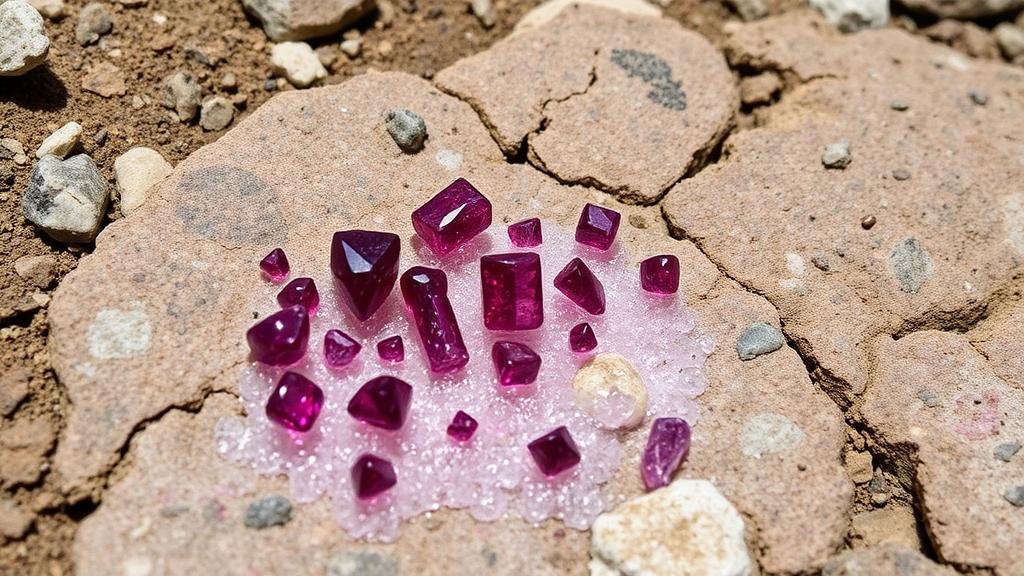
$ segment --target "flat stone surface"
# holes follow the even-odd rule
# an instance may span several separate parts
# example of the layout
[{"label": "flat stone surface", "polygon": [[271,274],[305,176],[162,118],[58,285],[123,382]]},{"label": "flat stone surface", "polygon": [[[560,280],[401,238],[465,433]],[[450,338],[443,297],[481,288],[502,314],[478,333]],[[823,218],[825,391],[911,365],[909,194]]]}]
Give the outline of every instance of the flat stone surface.
[{"label": "flat stone surface", "polygon": [[822,576],[872,576],[884,574],[895,576],[953,576],[957,574],[955,570],[935,563],[916,550],[891,544],[885,544],[879,546],[845,553],[829,561],[822,572]]},{"label": "flat stone surface", "polygon": [[1024,458],[1003,462],[992,455],[999,444],[1024,436],[1024,392],[1002,380],[963,335],[933,331],[913,333],[896,341],[882,336],[877,343],[878,370],[864,397],[863,420],[875,440],[893,454],[901,483],[917,493],[930,539],[940,559],[960,565],[992,570],[997,574],[1018,574],[1024,571],[1024,558],[1018,553],[1024,545],[1024,515],[1003,497],[1004,491],[1020,483],[1024,473]]},{"label": "flat stone surface", "polygon": [[[927,326],[957,326],[969,322],[1019,270],[1024,257],[1024,198],[1011,183],[1024,176],[1024,143],[1012,136],[1024,130],[1024,71],[1001,64],[966,59],[958,53],[892,28],[843,36],[830,30],[816,15],[795,13],[733,28],[725,50],[737,66],[780,72],[792,87],[780,101],[759,114],[759,126],[734,133],[726,142],[722,160],[674,186],[662,205],[673,233],[693,240],[734,279],[769,298],[781,311],[787,337],[816,362],[825,387],[845,403],[864,390],[869,361],[863,345],[871,336]],[[842,170],[824,168],[821,158],[827,144],[846,139],[854,160]],[[975,105],[968,94],[974,89],[992,95],[987,106]],[[902,180],[891,176],[896,169],[908,170],[914,177]],[[861,223],[870,216],[876,224]]]},{"label": "flat stone surface", "polygon": [[458,62],[436,75],[438,85],[473,105],[506,155],[518,154],[525,141],[530,162],[561,181],[589,185],[612,193],[630,203],[649,203],[658,199],[672,184],[704,159],[729,127],[738,104],[738,91],[722,56],[706,39],[666,19],[624,14],[616,10],[574,5],[564,9],[552,22],[501,41],[488,50]]}]

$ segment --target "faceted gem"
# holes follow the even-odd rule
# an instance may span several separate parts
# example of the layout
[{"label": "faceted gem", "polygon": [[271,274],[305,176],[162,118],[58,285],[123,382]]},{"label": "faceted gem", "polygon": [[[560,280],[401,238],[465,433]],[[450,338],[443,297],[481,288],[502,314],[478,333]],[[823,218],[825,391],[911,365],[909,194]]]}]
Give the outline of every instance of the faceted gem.
[{"label": "faceted gem", "polygon": [[512,244],[517,247],[526,248],[539,246],[543,241],[541,223],[539,218],[531,218],[518,222],[514,223],[508,226],[508,235]]},{"label": "faceted gem", "polygon": [[469,356],[447,293],[447,277],[443,271],[415,265],[403,274],[400,281],[401,289],[407,309],[411,314],[432,371],[443,373],[456,371],[468,362]]},{"label": "faceted gem", "polygon": [[679,418],[657,418],[653,423],[648,441],[642,457],[642,477],[647,489],[651,490],[668,485],[673,474],[687,454],[689,450],[691,438],[691,429],[687,422]]},{"label": "faceted gem", "polygon": [[577,465],[581,459],[580,453],[578,448],[566,427],[562,426],[534,440],[528,444],[528,449],[535,462],[543,474],[549,477],[557,475]]},{"label": "faceted gem", "polygon": [[351,477],[354,490],[358,498],[362,500],[371,499],[392,488],[398,481],[393,465],[387,460],[371,454],[363,454],[357,460],[351,470]]},{"label": "faceted gem", "polygon": [[272,421],[292,431],[305,432],[311,429],[317,418],[324,404],[324,396],[322,390],[314,383],[298,373],[287,371],[281,378],[268,399],[266,406],[266,415]]},{"label": "faceted gem", "polygon": [[452,421],[447,428],[447,435],[458,442],[465,442],[471,439],[478,427],[478,422],[471,416],[465,412],[460,410],[455,415]]},{"label": "faceted gem", "polygon": [[490,226],[492,219],[492,205],[468,180],[460,178],[449,185],[412,213],[412,224],[417,234],[431,249],[437,256],[444,256],[471,240]]},{"label": "faceted gem", "polygon": [[340,368],[349,365],[361,350],[362,346],[348,335],[340,330],[332,329],[325,334],[324,345],[324,356],[325,362],[329,367],[336,368]]},{"label": "faceted gem", "polygon": [[597,341],[595,333],[589,323],[580,323],[573,327],[569,333],[569,343],[572,351],[578,353],[584,353],[589,352],[597,347]]},{"label": "faceted gem", "polygon": [[510,253],[483,256],[480,261],[484,324],[489,330],[504,330],[508,331],[536,329],[543,324],[543,303],[541,266],[540,257],[534,253]]},{"label": "faceted gem", "polygon": [[672,294],[678,291],[680,275],[680,266],[678,258],[673,255],[659,255],[644,260],[640,265],[640,272],[641,286],[645,291],[658,294]]},{"label": "faceted gem", "polygon": [[605,292],[602,284],[584,262],[578,257],[570,261],[554,279],[554,286],[576,304],[591,314],[599,315],[605,312]]},{"label": "faceted gem", "polygon": [[400,238],[394,233],[359,230],[349,230],[334,233],[331,247],[331,269],[339,288],[339,295],[342,300],[359,320],[364,321],[371,317],[381,306],[391,292],[398,276],[398,266],[400,251]]},{"label": "faceted gem", "polygon": [[610,247],[614,240],[619,226],[621,215],[613,210],[588,203],[584,207],[577,225],[575,238],[577,242],[604,251]]},{"label": "faceted gem", "polygon": [[280,306],[285,307],[296,305],[303,305],[310,316],[315,315],[319,305],[320,299],[318,291],[312,278],[303,277],[294,279],[285,286],[277,296],[277,300]]},{"label": "faceted gem", "polygon": [[404,343],[401,335],[396,335],[380,341],[377,345],[377,350],[378,354],[381,359],[393,362],[400,362],[404,360]]},{"label": "faceted gem", "polygon": [[306,309],[301,304],[284,309],[272,314],[254,325],[247,331],[246,335],[253,359],[268,365],[283,366],[293,364],[303,357],[307,349],[310,328],[309,319]]},{"label": "faceted gem", "polygon": [[347,410],[356,419],[369,425],[388,430],[397,430],[402,427],[407,417],[412,394],[412,387],[407,383],[395,377],[385,375],[374,378],[367,382],[354,394],[349,403]]},{"label": "faceted gem", "polygon": [[507,341],[497,341],[492,347],[492,358],[499,382],[503,386],[516,386],[532,384],[536,379],[541,365],[541,357],[525,344]]},{"label": "faceted gem", "polygon": [[278,283],[284,280],[288,275],[290,271],[290,265],[284,251],[280,248],[276,248],[260,261],[259,266],[263,273],[274,283]]}]

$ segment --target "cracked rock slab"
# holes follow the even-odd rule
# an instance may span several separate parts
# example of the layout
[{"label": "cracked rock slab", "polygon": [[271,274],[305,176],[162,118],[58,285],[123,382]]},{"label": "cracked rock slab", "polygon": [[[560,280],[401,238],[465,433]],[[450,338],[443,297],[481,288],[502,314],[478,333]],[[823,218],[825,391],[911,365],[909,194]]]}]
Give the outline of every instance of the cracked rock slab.
[{"label": "cracked rock slab", "polygon": [[884,574],[899,576],[953,576],[957,574],[955,570],[935,563],[916,550],[892,544],[884,544],[879,546],[847,552],[829,561],[822,572],[822,576],[871,576]]},{"label": "cracked rock slab", "polygon": [[631,15],[595,7],[570,5],[549,23],[506,39],[484,52],[458,62],[437,75],[436,82],[441,88],[473,105],[506,155],[521,154],[523,145],[531,163],[563,182],[588,185],[614,194],[621,200],[636,203],[654,203],[674,182],[703,162],[730,126],[738,103],[738,91],[723,57],[705,38],[667,19]]}]

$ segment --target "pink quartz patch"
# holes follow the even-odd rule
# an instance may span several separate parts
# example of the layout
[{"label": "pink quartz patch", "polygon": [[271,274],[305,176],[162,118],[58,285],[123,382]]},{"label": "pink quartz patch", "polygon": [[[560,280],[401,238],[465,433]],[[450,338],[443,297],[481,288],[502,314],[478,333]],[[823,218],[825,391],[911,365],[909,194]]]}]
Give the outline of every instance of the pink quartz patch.
[{"label": "pink quartz patch", "polygon": [[1000,399],[996,391],[988,390],[984,394],[974,393],[965,394],[955,400],[957,421],[954,425],[954,430],[969,440],[981,440],[999,433],[1001,425],[999,410]]}]

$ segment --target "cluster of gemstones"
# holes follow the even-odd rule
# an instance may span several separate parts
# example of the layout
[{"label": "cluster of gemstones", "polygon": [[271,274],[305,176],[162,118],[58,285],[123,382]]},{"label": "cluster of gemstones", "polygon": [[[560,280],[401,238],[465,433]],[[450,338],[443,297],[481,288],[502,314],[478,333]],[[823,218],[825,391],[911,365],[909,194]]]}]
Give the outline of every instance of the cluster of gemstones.
[{"label": "cluster of gemstones", "polygon": [[[390,494],[406,475],[417,477],[415,502],[399,511],[400,517],[446,505],[470,508],[477,518],[489,519],[504,511],[509,492],[519,491],[536,503],[562,492],[559,502],[521,508],[522,515],[535,522],[554,514],[583,529],[606,505],[594,489],[609,478],[619,463],[616,433],[574,406],[568,376],[599,350],[598,332],[615,333],[602,322],[606,311],[620,304],[608,298],[604,283],[588,263],[609,268],[622,257],[613,247],[621,219],[617,211],[587,203],[576,226],[574,254],[549,282],[561,296],[551,309],[559,326],[572,326],[560,336],[563,357],[543,362],[542,352],[553,341],[545,331],[544,276],[540,251],[544,244],[541,219],[533,218],[507,226],[507,241],[516,251],[481,255],[483,244],[493,244],[491,203],[469,181],[458,179],[412,213],[412,225],[436,266],[413,265],[400,274],[401,239],[391,231],[343,230],[333,235],[330,253],[330,277],[336,289],[321,296],[312,277],[293,278],[276,295],[280,309],[257,322],[246,334],[254,365],[254,382],[242,395],[251,398],[272,378],[269,394],[264,387],[262,412],[279,433],[262,430],[272,446],[258,448],[266,472],[287,471],[296,490],[308,500],[326,491],[336,461],[348,463],[347,486],[360,512],[347,523],[355,535],[389,537],[389,529],[360,529],[372,514],[395,506]],[[649,414],[672,413],[654,420],[640,470],[648,490],[667,484],[689,448],[694,397],[703,390],[703,360],[712,348],[709,341],[688,340],[694,317],[674,295],[679,289],[679,260],[670,254],[644,259],[638,273],[643,308],[631,311],[648,321],[653,311],[691,345],[689,356],[675,362],[647,354],[637,368],[662,381],[651,383]],[[460,458],[471,458],[474,447],[495,458],[492,483],[466,500],[449,485],[428,489],[421,483],[423,467],[458,471]],[[311,320],[332,304],[349,323],[345,330],[335,325],[323,332],[322,354],[314,361],[309,356]],[[254,433],[230,421],[218,432],[222,453],[247,452]],[[266,278],[277,284],[291,275],[286,253],[277,248],[259,263]],[[467,302],[465,280],[452,295],[445,263],[464,281],[471,264],[479,264],[477,302]],[[332,391],[317,384],[316,372],[347,382],[360,379],[355,390],[331,402]],[[418,438],[429,434],[446,435],[451,446],[443,455],[449,462],[423,462],[437,438],[417,444]],[[351,421],[343,434],[331,429],[338,423],[317,425],[322,412],[343,405]],[[442,423],[436,421],[436,405],[450,406],[466,393],[494,395],[493,400],[469,398]],[[428,395],[434,413],[411,425],[414,392]],[[490,375],[481,374],[480,363],[471,363],[471,350],[482,341],[490,342]],[[514,446],[525,420],[546,427],[522,445]],[[475,308],[483,326],[463,327],[456,309]],[[416,333],[416,353],[407,353],[401,332]],[[375,359],[362,351],[370,335],[378,336]],[[347,436],[377,451],[329,441]],[[420,365],[428,382],[407,381]],[[538,379],[543,366],[562,381]],[[396,306],[391,295],[397,282],[403,306]],[[492,391],[471,385],[482,381],[494,382]],[[622,348],[643,349],[643,342],[630,342]],[[527,453],[534,470],[522,470]],[[556,226],[552,228],[559,239],[566,234]],[[407,474],[403,467],[416,467],[417,474]],[[481,429],[488,438],[474,442]],[[625,282],[616,274],[615,290]],[[575,483],[581,491],[567,497]]]}]

